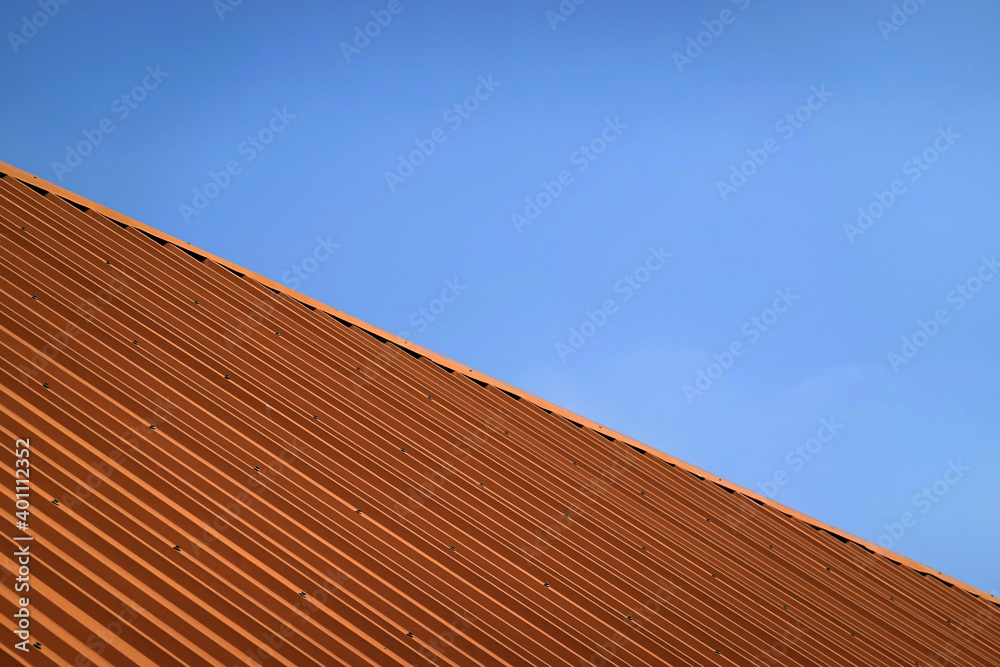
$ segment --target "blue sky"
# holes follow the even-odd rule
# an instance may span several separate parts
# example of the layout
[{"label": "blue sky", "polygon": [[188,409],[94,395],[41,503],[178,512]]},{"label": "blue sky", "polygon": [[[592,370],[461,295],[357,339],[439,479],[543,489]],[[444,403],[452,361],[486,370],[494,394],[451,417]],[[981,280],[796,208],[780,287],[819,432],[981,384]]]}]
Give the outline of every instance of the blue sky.
[{"label": "blue sky", "polygon": [[1000,401],[998,225],[1000,5],[984,0],[845,3],[738,0],[703,2],[480,2],[389,0],[354,3],[181,0],[154,7],[122,1],[11,0],[0,9],[0,158],[355,315],[862,537],[868,538],[987,590],[1000,587],[1000,518],[995,481],[1000,473]]}]

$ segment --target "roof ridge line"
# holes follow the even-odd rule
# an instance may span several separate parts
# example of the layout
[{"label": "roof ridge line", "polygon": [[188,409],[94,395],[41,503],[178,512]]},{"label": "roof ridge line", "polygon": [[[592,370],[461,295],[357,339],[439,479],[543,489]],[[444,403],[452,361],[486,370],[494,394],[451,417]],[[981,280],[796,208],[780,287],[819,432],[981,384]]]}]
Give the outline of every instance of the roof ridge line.
[{"label": "roof ridge line", "polygon": [[548,412],[561,416],[581,427],[586,427],[611,440],[617,440],[629,447],[642,450],[703,479],[740,494],[818,529],[910,568],[919,574],[935,577],[947,585],[959,588],[985,601],[1000,606],[1000,598],[935,569],[793,509],[655,448],[502,381],[377,327],[218,256],[176,238],[148,225],[0,160],[0,175],[9,176],[29,186],[58,196],[74,206],[92,210],[120,225],[131,227],[194,255],[207,259],[257,282],[270,290],[282,293],[312,309],[319,310],[436,363],[440,366],[493,386],[519,399],[526,400]]}]

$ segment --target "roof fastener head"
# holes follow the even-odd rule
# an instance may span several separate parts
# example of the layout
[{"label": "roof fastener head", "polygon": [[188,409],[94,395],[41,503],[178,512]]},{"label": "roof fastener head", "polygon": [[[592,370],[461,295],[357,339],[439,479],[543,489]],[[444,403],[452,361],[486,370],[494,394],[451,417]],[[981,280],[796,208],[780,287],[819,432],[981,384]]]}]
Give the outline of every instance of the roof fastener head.
[{"label": "roof fastener head", "polygon": [[643,545],[642,550],[647,550],[647,548],[648,547],[644,546]]},{"label": "roof fastener head", "polygon": [[405,453],[407,451],[405,447],[402,447],[400,451]]},{"label": "roof fastener head", "polygon": [[177,551],[179,552],[181,551],[181,547],[178,545],[176,545],[172,548]]},{"label": "roof fastener head", "polygon": [[356,512],[358,514],[362,514],[362,510],[361,509],[357,509]]},{"label": "roof fastener head", "polygon": [[452,551],[456,551],[456,547],[455,546],[451,546],[450,549]]},{"label": "roof fastener head", "polygon": [[110,265],[112,263],[110,262],[112,261],[108,260],[107,259],[106,264]]},{"label": "roof fastener head", "polygon": [[60,504],[58,499],[54,499],[52,500],[53,504],[58,505]]},{"label": "roof fastener head", "polygon": [[260,467],[258,466],[254,466],[253,469],[258,472],[260,471]]},{"label": "roof fastener head", "polygon": [[32,299],[35,300],[37,300],[37,295],[32,295]]},{"label": "roof fastener head", "polygon": [[550,583],[549,582],[545,582],[544,585],[546,587],[550,587]]},{"label": "roof fastener head", "polygon": [[302,591],[300,591],[300,596],[305,597],[307,596],[306,592]]},{"label": "roof fastener head", "polygon": [[22,226],[21,229],[22,231],[26,231],[26,227]]},{"label": "roof fastener head", "polygon": [[35,642],[33,646],[37,649],[41,649],[42,647],[41,643],[37,642]]},{"label": "roof fastener head", "polygon": [[138,341],[136,340],[132,340],[133,344],[137,345],[138,343]]},{"label": "roof fastener head", "polygon": [[230,377],[228,374],[224,376],[224,380],[225,379],[229,380],[230,378]]},{"label": "roof fastener head", "polygon": [[318,415],[313,415],[313,418],[314,420],[318,420],[319,419]]},{"label": "roof fastener head", "polygon": [[49,388],[49,384],[47,383],[43,383],[43,387],[48,388]]},{"label": "roof fastener head", "polygon": [[197,300],[194,300],[195,305],[196,304],[199,304],[199,300],[195,299]]},{"label": "roof fastener head", "polygon": [[152,424],[148,427],[152,430],[155,430],[156,428],[157,427],[153,424]]},{"label": "roof fastener head", "polygon": [[721,650],[717,649],[715,651],[716,654],[721,654]]},{"label": "roof fastener head", "polygon": [[411,638],[413,637],[413,633],[412,632],[408,632],[407,635],[407,637]]},{"label": "roof fastener head", "polygon": [[644,492],[643,490],[641,493],[642,496],[645,496],[646,494],[645,490]]}]

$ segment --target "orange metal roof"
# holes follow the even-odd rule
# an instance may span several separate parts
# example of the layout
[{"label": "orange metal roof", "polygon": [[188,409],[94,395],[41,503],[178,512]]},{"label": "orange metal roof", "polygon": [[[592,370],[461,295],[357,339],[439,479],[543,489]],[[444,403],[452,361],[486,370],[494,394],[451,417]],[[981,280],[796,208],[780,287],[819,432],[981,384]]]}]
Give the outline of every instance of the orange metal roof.
[{"label": "orange metal roof", "polygon": [[[10,624],[20,596],[30,596],[31,653],[16,650],[9,633],[0,653],[17,664],[88,665],[607,665],[915,664],[1000,665],[999,601],[959,581],[807,517],[549,403],[397,337],[0,162],[1,433],[10,449],[18,439],[30,439],[30,529],[24,534],[9,524],[0,565],[0,613]],[[31,535],[30,592],[16,593],[13,535]],[[4,506],[14,507],[14,475],[8,467]]]}]

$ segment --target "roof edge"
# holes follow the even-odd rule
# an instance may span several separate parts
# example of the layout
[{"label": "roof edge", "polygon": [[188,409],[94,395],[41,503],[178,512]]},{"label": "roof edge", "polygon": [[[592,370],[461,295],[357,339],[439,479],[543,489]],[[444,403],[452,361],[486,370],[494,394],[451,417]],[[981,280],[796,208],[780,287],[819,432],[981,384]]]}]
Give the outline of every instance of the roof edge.
[{"label": "roof edge", "polygon": [[845,541],[851,542],[909,568],[920,574],[932,576],[951,586],[956,587],[1000,607],[999,598],[942,572],[869,541],[832,526],[654,448],[564,408],[386,331],[218,256],[190,244],[7,163],[0,160],[0,175],[7,175],[25,184],[58,196],[76,206],[92,210],[119,224],[134,228],[193,254],[201,256],[253,280],[274,291],[281,292],[303,304],[331,315],[436,363],[449,370],[461,373],[474,380],[491,385],[517,398],[526,400],[549,412],[559,415],[580,426],[589,428],[611,440],[617,440],[630,447],[644,451],[666,462],[731,491],[738,493]]}]

